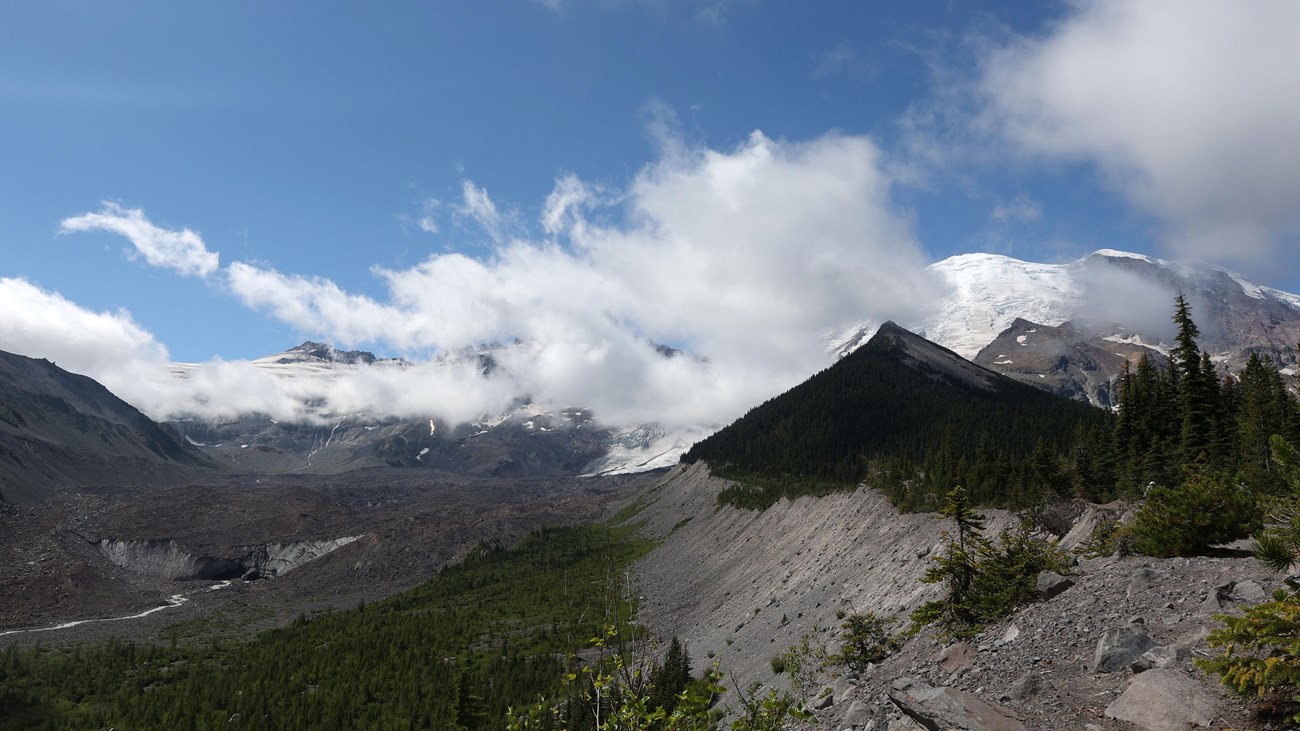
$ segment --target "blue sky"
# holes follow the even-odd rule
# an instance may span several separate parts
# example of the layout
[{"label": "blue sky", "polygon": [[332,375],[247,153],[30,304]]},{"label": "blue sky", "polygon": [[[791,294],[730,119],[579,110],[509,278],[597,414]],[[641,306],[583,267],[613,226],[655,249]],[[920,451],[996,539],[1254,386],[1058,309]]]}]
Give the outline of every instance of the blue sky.
[{"label": "blue sky", "polygon": [[[1294,27],[1292,3],[1261,4],[1246,17],[1218,3],[778,2],[774,0],[521,0],[517,2],[260,3],[21,2],[8,4],[0,34],[0,275],[28,285],[83,311],[130,319],[125,333],[176,360],[241,359],[272,353],[310,336],[391,354],[426,355],[513,334],[533,335],[518,309],[565,311],[567,266],[626,291],[590,241],[642,241],[651,230],[667,237],[606,259],[633,260],[678,235],[698,238],[675,254],[689,261],[737,222],[673,216],[701,196],[692,186],[761,148],[810,176],[808,185],[844,183],[848,219],[825,236],[877,236],[858,263],[864,288],[954,253],[991,251],[1039,261],[1063,261],[1102,247],[1215,260],[1280,289],[1300,290],[1292,259],[1300,207],[1292,132],[1300,116],[1289,42],[1278,28]],[[594,298],[585,308],[602,308],[641,337],[721,351],[727,338],[682,324],[690,313],[611,307]],[[187,230],[221,263],[206,273],[147,257],[114,221],[134,216],[148,236]],[[579,252],[562,261],[533,256],[541,296],[466,315],[476,297],[491,298],[533,275],[500,265],[514,253]],[[415,281],[425,263],[460,264],[462,258],[485,264],[480,291],[466,286],[449,302],[425,303],[421,293],[456,273]],[[848,319],[891,315],[883,301],[826,302],[790,327],[834,327]],[[812,269],[790,279],[789,302],[832,281]],[[563,180],[580,195],[554,210],[566,223],[548,228],[543,219]],[[398,321],[479,315],[496,324],[474,328]],[[775,188],[754,200],[761,215],[781,215],[786,201]],[[751,255],[781,257],[795,233],[753,246]],[[348,317],[372,308],[391,317],[389,326],[369,326]],[[764,292],[785,288],[775,280],[755,283]],[[862,163],[837,169],[836,154]],[[1180,40],[1206,35],[1190,52]]]}]

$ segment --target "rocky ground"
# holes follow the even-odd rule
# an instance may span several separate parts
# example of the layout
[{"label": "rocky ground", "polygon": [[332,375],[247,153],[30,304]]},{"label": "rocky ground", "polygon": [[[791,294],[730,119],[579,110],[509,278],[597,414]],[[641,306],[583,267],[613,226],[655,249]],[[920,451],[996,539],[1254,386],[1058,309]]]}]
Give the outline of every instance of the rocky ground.
[{"label": "rocky ground", "polygon": [[[421,470],[382,469],[327,477],[236,478],[170,488],[60,492],[43,505],[0,510],[0,634],[0,643],[89,643],[111,635],[145,641],[246,636],[262,628],[284,624],[299,613],[345,607],[387,596],[422,582],[481,540],[511,542],[534,527],[590,521],[608,514],[613,504],[655,479],[655,475],[589,478],[517,479],[473,478]],[[354,536],[358,539],[272,580],[236,581],[219,591],[204,591],[217,580],[172,581],[142,567],[116,565],[97,547],[100,540],[173,543],[189,555],[217,559],[236,558],[267,542],[322,541]],[[175,594],[187,594],[185,604],[129,621],[95,622],[49,632],[17,632],[76,620],[117,617],[161,606]]]},{"label": "rocky ground", "polygon": [[[943,729],[1052,731],[1110,729],[1263,729],[1268,722],[1252,718],[1246,705],[1193,666],[1191,658],[1215,652],[1203,643],[1217,612],[1236,612],[1278,588],[1281,579],[1238,550],[1217,557],[1159,560],[1142,557],[1081,559],[1060,594],[1022,608],[967,643],[944,643],[929,629],[912,638],[893,656],[856,678],[842,670],[825,674],[813,699],[821,728],[887,730]],[[881,496],[870,490],[783,502],[761,513],[716,507],[713,499],[726,482],[710,478],[703,466],[683,468],[641,495],[647,531],[668,538],[636,569],[644,619],[663,636],[681,636],[698,668],[711,654],[741,687],[755,680],[777,687],[788,687],[786,676],[773,673],[769,660],[807,633],[834,650],[837,612],[872,612],[902,617],[938,590],[918,582],[930,556],[942,545],[943,523],[928,515],[898,515]],[[1077,545],[1109,506],[1085,510],[1064,544]],[[1013,518],[998,511],[987,511],[993,531]]]}]

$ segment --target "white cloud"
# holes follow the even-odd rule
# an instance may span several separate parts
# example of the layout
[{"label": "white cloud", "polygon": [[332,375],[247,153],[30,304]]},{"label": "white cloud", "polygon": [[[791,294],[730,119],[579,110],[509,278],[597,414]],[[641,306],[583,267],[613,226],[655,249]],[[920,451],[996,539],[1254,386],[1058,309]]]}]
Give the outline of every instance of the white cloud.
[{"label": "white cloud", "polygon": [[108,231],[126,237],[133,245],[135,254],[143,257],[149,265],[173,269],[184,275],[209,276],[218,269],[219,258],[217,253],[208,251],[200,235],[189,229],[176,231],[158,227],[147,219],[142,209],[127,209],[114,202],[104,201],[101,211],[67,218],[60,222],[60,231],[66,233],[97,230]]},{"label": "white cloud", "polygon": [[1041,37],[1013,39],[988,53],[979,86],[988,107],[984,121],[1030,154],[1095,163],[1120,192],[1165,223],[1164,244],[1174,255],[1224,261],[1249,267],[1277,254],[1300,233],[1300,145],[1295,144],[1295,130],[1300,128],[1300,89],[1294,82],[1294,69],[1300,68],[1300,48],[1293,31],[1300,26],[1300,4],[1286,0],[1240,3],[1216,1],[1101,0],[1073,5],[1071,14]]},{"label": "white cloud", "polygon": [[[318,340],[440,359],[405,368],[347,368],[327,378],[284,379],[246,362],[217,361],[187,367],[187,379],[170,376],[165,350],[125,313],[93,313],[20,280],[5,280],[0,307],[24,314],[3,324],[0,345],[72,363],[157,419],[189,414],[222,419],[257,410],[281,420],[319,419],[322,412],[465,420],[499,413],[521,396],[550,407],[586,406],[607,425],[658,422],[670,428],[724,423],[830,364],[824,335],[867,319],[917,321],[940,296],[905,213],[895,209],[880,150],[868,138],[831,134],[803,143],[778,142],[756,132],[734,149],[717,151],[665,138],[660,161],[645,167],[623,191],[603,190],[569,174],[558,179],[539,216],[543,238],[500,240],[479,259],[456,253],[436,254],[410,269],[373,268],[386,290],[380,298],[348,291],[326,278],[281,272],[257,263],[235,262],[224,269],[223,287],[242,303]],[[466,180],[464,214],[505,228],[505,219],[483,189]],[[509,344],[492,352],[500,367],[483,378],[475,358],[444,357],[494,341]],[[666,358],[653,344],[680,346],[688,355]]]},{"label": "white cloud", "polygon": [[990,216],[993,220],[1001,222],[1013,221],[1018,222],[1028,222],[1038,220],[1042,215],[1042,207],[1037,201],[1025,194],[1020,194],[1010,201],[996,205],[991,212]]},{"label": "white cloud", "polygon": [[85,309],[56,293],[45,290],[22,278],[0,278],[0,311],[7,313],[0,321],[0,350],[49,359],[65,370],[91,376],[122,398],[142,409],[164,402],[172,380],[167,370],[167,350],[125,311],[96,312]]},{"label": "white cloud", "polygon": [[[587,405],[608,422],[652,421],[679,424],[726,421],[828,364],[822,335],[868,318],[914,320],[939,296],[905,215],[894,210],[880,152],[868,138],[832,134],[804,143],[776,142],[757,132],[735,150],[714,151],[665,140],[663,160],[644,169],[621,195],[599,194],[573,175],[558,179],[540,217],[549,240],[500,243],[482,260],[454,253],[433,256],[409,270],[374,269],[388,289],[382,300],[349,293],[328,280],[284,274],[240,262],[228,268],[231,289],[244,303],[308,333],[349,346],[381,343],[403,351],[451,351],[485,342],[523,340],[497,355],[516,392],[552,406]],[[466,181],[464,206],[490,222],[496,210],[482,189]],[[649,342],[678,344],[697,358],[663,358]],[[617,202],[623,214],[620,224],[599,223],[589,212],[608,213]]]}]

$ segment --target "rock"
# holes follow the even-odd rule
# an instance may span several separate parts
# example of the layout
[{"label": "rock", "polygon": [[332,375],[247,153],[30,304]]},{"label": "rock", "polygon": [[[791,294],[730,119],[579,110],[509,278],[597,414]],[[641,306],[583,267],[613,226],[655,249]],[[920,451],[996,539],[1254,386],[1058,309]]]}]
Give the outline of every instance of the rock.
[{"label": "rock", "polygon": [[1050,571],[1042,571],[1037,575],[1035,589],[1039,597],[1045,600],[1053,598],[1073,586],[1074,582],[1072,579]]},{"label": "rock", "polygon": [[1267,595],[1264,589],[1259,583],[1252,580],[1245,580],[1247,581],[1237,582],[1231,591],[1231,598],[1236,601],[1250,603],[1257,603],[1263,600]]},{"label": "rock", "polygon": [[1011,685],[1006,695],[1011,700],[1024,700],[1039,694],[1045,689],[1046,683],[1034,669],[1026,672]]},{"label": "rock", "polygon": [[936,656],[935,660],[941,669],[948,673],[953,673],[962,668],[969,667],[973,662],[975,651],[967,642],[957,642],[947,647]]},{"label": "rock", "polygon": [[1168,668],[1174,666],[1190,657],[1190,652],[1188,648],[1179,646],[1170,645],[1155,647],[1147,651],[1130,665],[1134,673],[1140,673],[1155,668]]},{"label": "rock", "polygon": [[1010,624],[999,639],[995,644],[996,646],[1001,647],[1014,641],[1020,636],[1021,632],[1019,628],[1016,624]]},{"label": "rock", "polygon": [[851,704],[842,721],[846,725],[852,727],[860,727],[866,725],[871,719],[871,709],[868,704],[860,700],[856,700]]},{"label": "rock", "polygon": [[1136,570],[1131,576],[1126,592],[1126,596],[1130,598],[1146,591],[1155,585],[1162,578],[1162,574],[1150,568],[1144,567]]},{"label": "rock", "polygon": [[834,694],[831,692],[825,692],[825,694],[814,699],[810,705],[813,710],[823,710],[834,705]]},{"label": "rock", "polygon": [[842,675],[833,682],[832,689],[835,704],[843,704],[851,693],[856,690],[856,684],[852,682],[850,677],[846,675]]},{"label": "rock", "polygon": [[1124,693],[1106,708],[1105,716],[1128,722],[1146,731],[1185,731],[1189,724],[1207,728],[1220,711],[1220,701],[1187,676],[1176,670],[1168,669],[1152,669],[1137,676]]},{"label": "rock", "polygon": [[892,683],[889,698],[894,705],[908,717],[927,729],[942,729],[954,731],[1028,731],[1023,723],[1007,710],[989,703],[970,693],[955,688],[945,687],[936,688],[914,678],[899,678]]},{"label": "rock", "polygon": [[1103,634],[1096,647],[1093,666],[1094,671],[1106,673],[1118,671],[1130,665],[1150,649],[1158,645],[1150,637],[1135,630],[1133,625],[1110,630]]}]

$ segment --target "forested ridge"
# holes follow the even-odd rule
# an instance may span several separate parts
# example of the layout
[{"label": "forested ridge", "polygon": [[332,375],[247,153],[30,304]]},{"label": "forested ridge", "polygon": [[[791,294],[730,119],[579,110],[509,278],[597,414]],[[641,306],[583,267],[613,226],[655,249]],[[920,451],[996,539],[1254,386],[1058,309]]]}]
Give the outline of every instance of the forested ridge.
[{"label": "forested ridge", "polygon": [[1254,356],[1241,374],[1220,374],[1197,342],[1200,333],[1182,296],[1175,301],[1173,318],[1179,333],[1169,357],[1145,357],[1125,370],[1119,385],[1119,408],[1113,413],[1062,398],[967,364],[980,379],[951,377],[949,364],[915,357],[913,350],[957,356],[889,323],[867,344],[797,387],[760,405],[729,426],[694,446],[682,459],[707,461],[715,474],[739,481],[719,497],[722,502],[743,507],[764,508],[782,497],[854,488],[863,481],[884,491],[904,510],[936,510],[953,485],[963,485],[975,504],[1017,508],[1076,496],[1100,502],[1139,495],[1150,485],[1178,485],[1187,469],[1210,470],[1267,493],[1279,483],[1270,455],[1269,437],[1275,433],[1294,443],[1300,442],[1300,406],[1285,386],[1276,363]]},{"label": "forested ridge", "polygon": [[420,587],[379,602],[299,620],[241,643],[162,647],[113,641],[94,647],[18,649],[14,644],[0,652],[0,729],[80,729],[113,727],[135,729],[503,729],[509,706],[521,707],[558,688],[567,655],[583,648],[610,623],[626,627],[633,610],[617,586],[623,569],[649,549],[649,543],[632,535],[632,529],[591,526],[538,530],[510,549],[485,544]]}]

